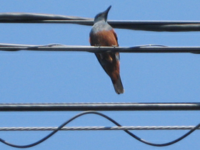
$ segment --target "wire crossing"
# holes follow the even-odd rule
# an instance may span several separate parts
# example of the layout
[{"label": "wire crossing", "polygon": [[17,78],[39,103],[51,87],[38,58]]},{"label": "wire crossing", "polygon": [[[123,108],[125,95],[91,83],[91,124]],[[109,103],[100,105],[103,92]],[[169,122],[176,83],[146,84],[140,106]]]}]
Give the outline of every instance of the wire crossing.
[{"label": "wire crossing", "polygon": [[[56,129],[49,134],[43,138],[39,140],[38,141],[31,144],[25,145],[18,145],[10,143],[0,138],[0,142],[1,142],[9,146],[17,148],[29,148],[37,145],[45,141],[49,138],[51,137],[60,130],[66,125],[77,118],[87,114],[95,114],[104,118],[105,118],[114,124],[119,127],[121,127],[121,125],[113,119],[102,113],[94,111],[85,111],[87,112],[83,112],[76,115],[65,122]],[[134,134],[128,130],[124,130],[124,132],[125,132],[135,139],[145,144],[152,146],[160,147],[167,146],[174,144],[180,141],[188,136],[192,133],[197,129],[200,127],[200,124],[199,124],[193,128],[185,134],[178,138],[172,141],[165,143],[153,143],[146,141],[139,137]]]},{"label": "wire crossing", "polygon": [[[113,27],[122,29],[139,30],[151,31],[164,32],[162,31],[169,32],[177,32],[196,31],[200,31],[200,21],[149,21],[139,21],[129,20],[125,21],[119,20],[111,20],[107,22]],[[46,14],[32,13],[0,13],[0,23],[66,23],[83,25],[92,26],[93,24],[93,19],[89,18],[78,17],[61,15]]]}]

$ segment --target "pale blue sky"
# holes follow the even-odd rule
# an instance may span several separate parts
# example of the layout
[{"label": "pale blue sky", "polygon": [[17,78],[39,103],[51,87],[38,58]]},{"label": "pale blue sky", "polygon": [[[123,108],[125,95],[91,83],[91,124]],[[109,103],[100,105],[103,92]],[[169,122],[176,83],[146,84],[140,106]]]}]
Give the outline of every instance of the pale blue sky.
[{"label": "pale blue sky", "polygon": [[[80,52],[34,52],[22,51],[18,52],[0,52],[0,103],[22,103],[91,102],[200,102],[199,85],[200,87],[200,55],[188,54],[121,54],[121,77],[125,89],[125,93],[121,95],[117,95],[114,90],[110,80],[98,63],[93,53]],[[15,1],[11,0],[0,0],[0,12],[21,12],[44,13],[74,16],[87,17],[92,18],[98,13],[104,11],[109,5],[113,5],[107,18],[112,20],[200,20],[200,1],[196,0],[191,1],[187,0],[178,1],[170,0],[165,1],[155,0],[151,1],[141,0],[126,0],[122,1],[110,0],[93,1],[89,0],[84,1],[80,0],[69,1],[63,0],[37,0],[31,1],[19,0]],[[93,150],[111,149],[120,150],[129,149],[152,150],[158,149],[175,150],[179,149],[186,150],[191,149],[195,150],[199,149],[199,131],[195,132],[190,136],[177,144],[163,148],[158,148],[145,145],[133,139],[122,131],[71,131],[69,132],[60,132],[45,142],[37,146],[29,149],[38,150],[50,150],[57,149],[62,150],[69,149],[78,150],[82,149]],[[89,45],[89,33],[92,27],[69,24],[0,24],[0,43],[29,44],[47,44],[56,43],[70,45]],[[200,119],[199,112],[190,111],[156,112],[152,111],[150,112],[102,112],[114,118],[123,125],[142,125],[146,126],[151,125],[194,125],[198,124]],[[199,32],[179,32],[175,33],[165,32],[152,32],[116,29],[115,30],[118,36],[120,46],[130,46],[151,44],[155,44],[171,46],[200,46],[199,40],[200,36]],[[58,126],[65,121],[79,112],[0,112],[1,127],[8,126]],[[0,132],[0,137],[16,144],[29,144],[45,136],[48,132]],[[142,138],[153,142],[162,143],[170,141],[185,133],[187,131],[132,131]],[[99,126],[112,126],[112,124],[98,116],[88,115],[78,119],[70,124],[70,126],[81,126],[85,125],[90,126],[94,125]],[[0,143],[0,149],[10,150],[14,149]]]}]

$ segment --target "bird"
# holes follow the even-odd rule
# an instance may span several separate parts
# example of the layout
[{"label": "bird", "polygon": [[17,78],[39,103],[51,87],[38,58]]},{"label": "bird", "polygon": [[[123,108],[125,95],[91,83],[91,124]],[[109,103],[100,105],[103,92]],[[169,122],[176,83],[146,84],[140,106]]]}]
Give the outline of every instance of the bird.
[{"label": "bird", "polygon": [[[119,47],[117,35],[112,27],[107,23],[107,19],[108,13],[111,7],[110,5],[105,11],[97,14],[94,19],[94,23],[89,35],[90,37],[89,39],[91,46],[97,46],[99,47],[104,46]],[[110,78],[113,84],[115,91],[117,94],[121,94],[124,93],[124,90],[120,75],[120,57],[119,52],[96,52],[95,54],[97,58],[97,59],[104,70]]]}]

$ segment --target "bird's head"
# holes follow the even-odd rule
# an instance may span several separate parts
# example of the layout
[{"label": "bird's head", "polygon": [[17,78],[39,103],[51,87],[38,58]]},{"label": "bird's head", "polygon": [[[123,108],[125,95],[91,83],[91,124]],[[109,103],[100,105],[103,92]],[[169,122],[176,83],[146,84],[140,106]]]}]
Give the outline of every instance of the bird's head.
[{"label": "bird's head", "polygon": [[105,11],[100,13],[95,16],[94,23],[98,22],[99,21],[103,21],[101,20],[107,21],[107,19],[108,13],[111,7],[110,5]]}]

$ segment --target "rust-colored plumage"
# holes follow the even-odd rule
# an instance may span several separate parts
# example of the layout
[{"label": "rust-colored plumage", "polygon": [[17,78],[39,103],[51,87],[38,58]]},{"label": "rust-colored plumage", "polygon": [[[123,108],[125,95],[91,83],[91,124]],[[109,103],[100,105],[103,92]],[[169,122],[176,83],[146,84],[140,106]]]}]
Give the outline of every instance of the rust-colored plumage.
[{"label": "rust-colored plumage", "polygon": [[[105,12],[98,14],[95,18],[95,23],[90,33],[90,44],[93,46],[108,46],[117,47],[118,45],[118,41],[117,36],[115,32],[111,26],[106,22],[107,18],[107,14],[110,8],[110,6]],[[120,94],[124,92],[124,91],[120,76],[120,63],[119,61],[120,57],[118,52],[104,52],[100,53],[95,53],[96,56],[99,62],[105,71],[110,77],[114,86],[116,93]]]}]

